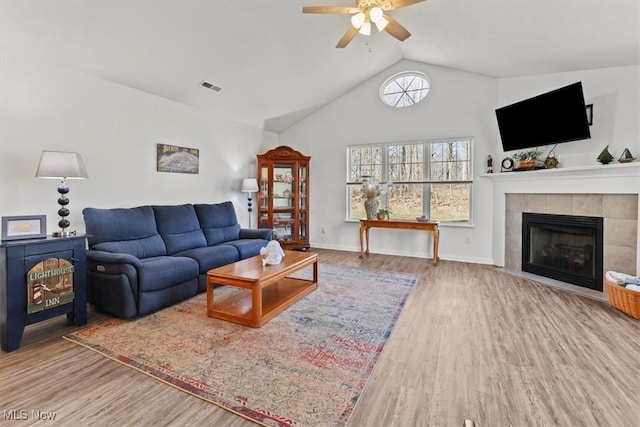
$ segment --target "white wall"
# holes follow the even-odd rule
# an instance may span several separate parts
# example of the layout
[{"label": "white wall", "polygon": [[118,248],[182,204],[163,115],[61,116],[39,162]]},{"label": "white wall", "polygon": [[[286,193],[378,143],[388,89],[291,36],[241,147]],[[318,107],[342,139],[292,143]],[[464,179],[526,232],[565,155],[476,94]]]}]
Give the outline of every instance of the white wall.
[{"label": "white wall", "polygon": [[[41,150],[76,151],[83,156],[89,175],[89,180],[68,180],[72,230],[85,231],[81,213],[83,207],[128,207],[146,204],[162,204],[233,201],[241,224],[247,225],[246,196],[239,192],[242,178],[255,176],[255,155],[262,144],[277,145],[278,135],[245,125],[212,116],[186,106],[133,89],[29,58],[24,55],[3,51],[1,60],[0,149],[0,212],[1,216],[14,215],[47,214],[49,232],[58,229],[56,181],[34,178]],[[200,149],[200,174],[161,173],[156,171],[156,143],[163,143]]]},{"label": "white wall", "polygon": [[[500,79],[498,86],[498,108],[581,80],[586,104],[593,104],[593,124],[590,129],[591,139],[559,144],[555,150],[561,168],[597,164],[596,158],[607,144],[613,157],[619,158],[625,148],[629,148],[632,154],[638,158],[640,154],[640,80],[640,66],[628,66],[611,68]],[[499,138],[495,141],[494,150],[504,158]],[[544,157],[552,147],[548,146],[544,148]]]},{"label": "white wall", "polygon": [[[436,138],[474,136],[474,174],[485,173],[486,157],[498,135],[493,111],[497,102],[497,83],[495,79],[411,61],[401,61],[355,88],[287,130],[280,135],[280,143],[291,146],[311,157],[310,208],[310,240],[312,246],[359,251],[359,223],[346,221],[346,149],[347,145],[383,142],[426,140]],[[473,198],[473,226],[441,226],[440,257],[446,259],[491,263],[491,182],[475,179]],[[431,78],[431,91],[425,100],[411,108],[395,109],[382,104],[378,96],[379,87],[390,75],[407,70],[415,70],[425,72]],[[431,257],[431,238],[425,233],[413,233],[405,231],[374,229],[371,233],[371,250],[375,252],[426,257]],[[320,232],[323,226],[327,232],[323,237]]]}]

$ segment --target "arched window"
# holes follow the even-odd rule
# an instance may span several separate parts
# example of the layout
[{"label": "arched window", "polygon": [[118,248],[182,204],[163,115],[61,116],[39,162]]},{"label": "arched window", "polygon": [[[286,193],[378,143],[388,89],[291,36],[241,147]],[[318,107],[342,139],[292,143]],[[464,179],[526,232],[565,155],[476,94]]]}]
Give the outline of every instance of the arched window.
[{"label": "arched window", "polygon": [[413,71],[406,71],[394,75],[387,79],[381,86],[379,93],[381,100],[387,105],[398,108],[408,107],[418,103],[426,97],[430,89],[430,82],[428,77],[424,73]]}]

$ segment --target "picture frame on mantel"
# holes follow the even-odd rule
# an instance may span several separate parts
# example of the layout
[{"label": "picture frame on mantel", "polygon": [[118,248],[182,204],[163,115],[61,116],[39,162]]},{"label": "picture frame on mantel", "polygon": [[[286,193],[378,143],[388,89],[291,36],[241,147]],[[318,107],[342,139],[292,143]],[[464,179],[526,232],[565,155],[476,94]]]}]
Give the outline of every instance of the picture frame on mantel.
[{"label": "picture frame on mantel", "polygon": [[46,225],[46,215],[31,215],[27,216],[2,216],[1,239],[3,241],[19,240],[28,239],[39,239],[46,238],[47,234]]}]

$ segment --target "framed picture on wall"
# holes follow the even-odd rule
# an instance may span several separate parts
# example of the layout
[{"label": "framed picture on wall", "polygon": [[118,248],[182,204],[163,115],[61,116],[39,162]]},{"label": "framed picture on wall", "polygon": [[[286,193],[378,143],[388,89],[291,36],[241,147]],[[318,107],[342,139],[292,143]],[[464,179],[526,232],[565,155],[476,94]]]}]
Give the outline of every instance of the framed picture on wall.
[{"label": "framed picture on wall", "polygon": [[1,240],[4,241],[26,239],[46,238],[46,215],[33,215],[29,216],[2,216],[2,229]]},{"label": "framed picture on wall", "polygon": [[165,144],[157,144],[157,172],[164,172],[199,174],[199,149]]}]

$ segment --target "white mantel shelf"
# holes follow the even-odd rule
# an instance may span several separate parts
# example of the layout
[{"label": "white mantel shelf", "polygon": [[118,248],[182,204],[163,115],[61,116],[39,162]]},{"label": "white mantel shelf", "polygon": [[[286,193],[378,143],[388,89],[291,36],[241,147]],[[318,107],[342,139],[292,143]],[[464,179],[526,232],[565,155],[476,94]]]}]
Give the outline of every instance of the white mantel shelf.
[{"label": "white mantel shelf", "polygon": [[614,163],[606,165],[594,165],[556,168],[550,169],[541,169],[529,171],[500,172],[489,174],[480,174],[479,177],[491,179],[493,181],[514,181],[547,180],[606,177],[611,178],[618,178],[633,177],[640,178],[640,162],[632,162],[628,163]]}]

